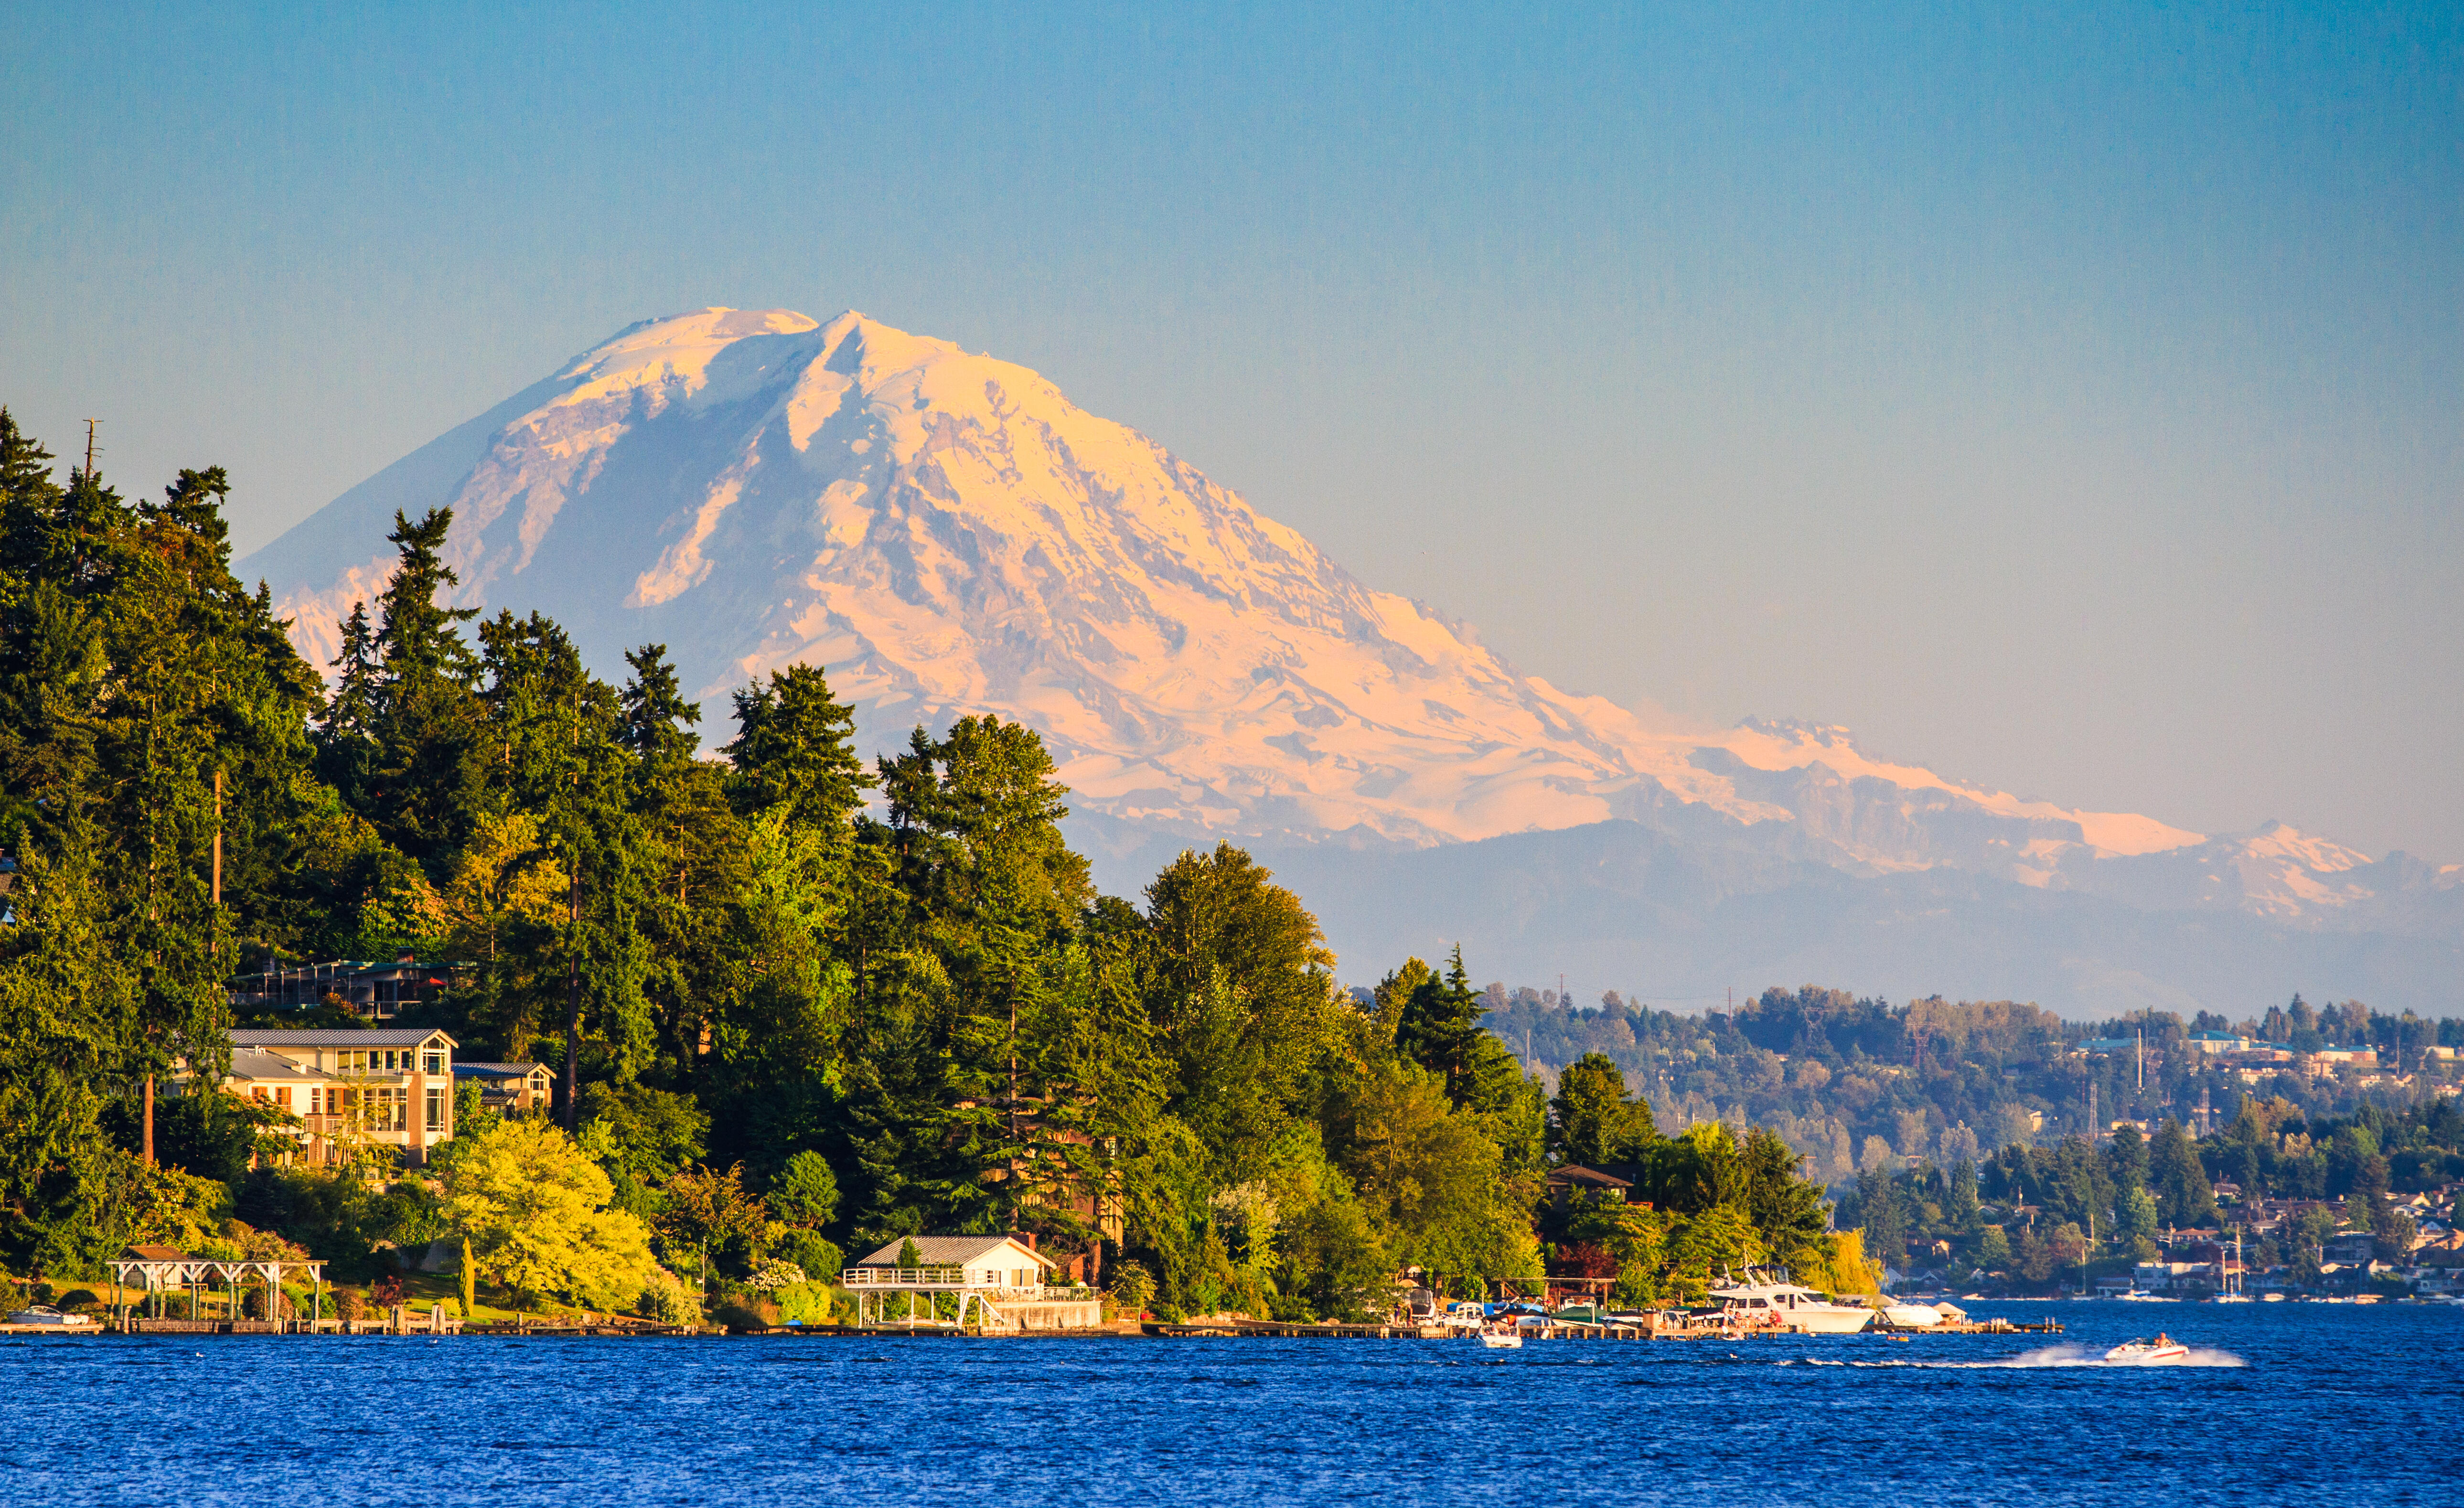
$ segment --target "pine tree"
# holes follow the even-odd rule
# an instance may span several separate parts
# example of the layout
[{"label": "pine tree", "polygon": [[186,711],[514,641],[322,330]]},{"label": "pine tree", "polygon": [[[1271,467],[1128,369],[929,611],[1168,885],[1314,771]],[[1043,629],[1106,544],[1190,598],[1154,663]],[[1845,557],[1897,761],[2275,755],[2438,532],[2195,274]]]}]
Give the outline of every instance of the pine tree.
[{"label": "pine tree", "polygon": [[822,670],[801,664],[771,674],[768,686],[752,686],[734,693],[739,734],[723,749],[737,770],[739,809],[748,814],[785,801],[793,804],[795,820],[827,831],[840,831],[863,802],[863,792],[875,784],[854,754],[852,710],[833,699]]}]

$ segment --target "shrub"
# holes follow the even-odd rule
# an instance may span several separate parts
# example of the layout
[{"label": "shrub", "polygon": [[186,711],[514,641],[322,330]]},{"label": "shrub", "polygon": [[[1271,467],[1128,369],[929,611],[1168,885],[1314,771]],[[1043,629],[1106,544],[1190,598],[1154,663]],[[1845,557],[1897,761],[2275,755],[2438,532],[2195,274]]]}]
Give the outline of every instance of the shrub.
[{"label": "shrub", "polygon": [[1111,1300],[1124,1315],[1133,1318],[1147,1311],[1155,1297],[1155,1284],[1152,1276],[1143,1264],[1133,1260],[1123,1262],[1115,1272],[1111,1291]]},{"label": "shrub", "polygon": [[102,1305],[99,1296],[90,1288],[77,1288],[67,1292],[54,1301],[56,1307],[66,1312],[76,1312],[99,1308]]},{"label": "shrub", "polygon": [[765,1262],[746,1279],[745,1286],[758,1293],[768,1294],[786,1287],[804,1284],[807,1279],[806,1271],[795,1262],[774,1257]]},{"label": "shrub", "polygon": [[347,1287],[339,1287],[333,1290],[334,1311],[336,1318],[346,1322],[359,1321],[364,1317],[367,1308],[365,1297],[359,1289]]},{"label": "shrub", "polygon": [[852,1318],[853,1297],[826,1283],[807,1282],[776,1289],[771,1296],[780,1312],[781,1322],[808,1325],[836,1324]]},{"label": "shrub", "polygon": [[781,1322],[782,1313],[780,1305],[766,1299],[739,1299],[724,1300],[714,1312],[713,1319],[735,1332],[772,1327]]},{"label": "shrub", "polygon": [[770,1245],[773,1256],[793,1263],[802,1269],[807,1281],[822,1282],[835,1281],[842,1274],[846,1265],[843,1253],[837,1245],[812,1231],[789,1228]]},{"label": "shrub", "polygon": [[659,1268],[642,1291],[635,1311],[643,1318],[665,1323],[679,1324],[696,1322],[700,1317],[699,1306],[690,1289],[671,1273]]}]

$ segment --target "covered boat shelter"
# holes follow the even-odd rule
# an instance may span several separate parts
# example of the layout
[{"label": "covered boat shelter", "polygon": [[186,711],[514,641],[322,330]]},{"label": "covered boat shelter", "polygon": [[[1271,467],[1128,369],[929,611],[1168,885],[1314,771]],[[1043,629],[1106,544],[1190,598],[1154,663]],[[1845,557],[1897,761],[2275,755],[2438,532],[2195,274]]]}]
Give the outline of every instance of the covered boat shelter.
[{"label": "covered boat shelter", "polygon": [[[119,1314],[124,1329],[176,1327],[186,1329],[228,1324],[281,1332],[280,1291],[285,1277],[306,1277],[315,1286],[309,1325],[322,1322],[322,1260],[240,1259],[230,1260],[193,1257],[172,1248],[140,1245],[126,1249],[121,1257],[110,1263],[122,1297]],[[265,1320],[252,1322],[239,1315],[245,1292],[261,1290],[266,1296]],[[201,1311],[217,1284],[227,1293],[229,1321],[208,1320]],[[169,1295],[184,1291],[189,1299],[187,1318],[175,1320],[165,1313]],[[143,1315],[132,1315],[123,1295],[130,1286],[143,1291]]]}]

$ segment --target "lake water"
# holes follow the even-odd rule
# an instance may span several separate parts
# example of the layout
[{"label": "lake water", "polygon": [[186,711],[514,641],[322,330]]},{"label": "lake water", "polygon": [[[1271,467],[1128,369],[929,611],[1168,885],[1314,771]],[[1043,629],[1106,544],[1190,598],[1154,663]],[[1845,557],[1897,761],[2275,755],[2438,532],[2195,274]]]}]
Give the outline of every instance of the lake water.
[{"label": "lake water", "polygon": [[[2065,1337],[1823,1338],[1747,1343],[1551,1343],[1495,1352],[1459,1342],[749,1339],[673,1341],[91,1337],[0,1342],[0,1503],[179,1505],[927,1503],[1665,1502],[1686,1504],[2387,1504],[2464,1502],[2464,1307],[2227,1305],[1971,1305],[1977,1314],[2061,1320]],[[2080,1359],[2159,1326],[2201,1348],[2202,1366],[2123,1368]]]}]

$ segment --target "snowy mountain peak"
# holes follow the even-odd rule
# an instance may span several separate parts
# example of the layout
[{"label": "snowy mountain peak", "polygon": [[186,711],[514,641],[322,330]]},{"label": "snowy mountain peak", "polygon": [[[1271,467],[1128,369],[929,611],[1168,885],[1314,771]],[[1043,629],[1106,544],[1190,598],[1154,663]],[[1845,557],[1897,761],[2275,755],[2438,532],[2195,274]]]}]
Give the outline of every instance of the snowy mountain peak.
[{"label": "snowy mountain peak", "polygon": [[[824,666],[871,745],[893,746],[910,727],[985,710],[1030,723],[1047,737],[1079,811],[1132,834],[1429,844],[1623,820],[1871,875],[1951,866],[2050,889],[2109,887],[2120,863],[2180,860],[2186,885],[2220,905],[2222,854],[2204,836],[2139,816],[2074,811],[1870,757],[1837,726],[1755,718],[1725,732],[1669,731],[1628,710],[1523,673],[1443,615],[1366,585],[1318,549],[1134,430],[1082,410],[1038,372],[847,312],[822,324],[797,312],[711,308],[637,323],[376,476],[242,564],[270,581],[305,654],[330,663],[339,620],[385,582],[391,514],[453,507],[448,550],[464,605],[546,610],[606,666],[627,645],[663,642],[719,730],[730,689],[792,662]],[[2274,827],[2246,841],[2238,905],[2268,907],[2367,859]]]}]

